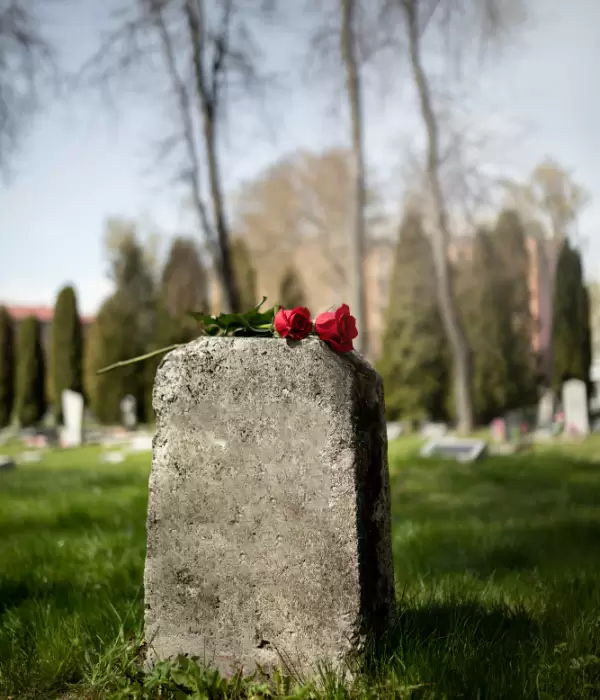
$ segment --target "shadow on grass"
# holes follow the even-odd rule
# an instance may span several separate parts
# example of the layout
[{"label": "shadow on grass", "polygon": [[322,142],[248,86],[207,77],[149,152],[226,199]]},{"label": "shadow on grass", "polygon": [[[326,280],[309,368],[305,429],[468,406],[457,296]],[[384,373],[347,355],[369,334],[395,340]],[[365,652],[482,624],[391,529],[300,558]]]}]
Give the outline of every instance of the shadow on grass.
[{"label": "shadow on grass", "polygon": [[416,603],[402,601],[399,605],[396,624],[387,639],[367,657],[366,674],[376,682],[392,682],[401,687],[414,687],[409,698],[463,698],[477,700],[488,698],[520,699],[559,698],[566,699],[600,697],[600,664],[596,655],[600,641],[600,628],[597,623],[597,616],[582,614],[579,621],[581,638],[575,640],[558,599],[540,617],[534,617],[525,608],[498,604],[490,606],[474,601],[447,601]]}]

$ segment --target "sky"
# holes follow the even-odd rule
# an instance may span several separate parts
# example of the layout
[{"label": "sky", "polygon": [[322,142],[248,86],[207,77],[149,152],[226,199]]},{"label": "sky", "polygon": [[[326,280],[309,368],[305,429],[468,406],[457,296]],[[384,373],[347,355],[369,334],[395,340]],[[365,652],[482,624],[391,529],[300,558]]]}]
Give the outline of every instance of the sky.
[{"label": "sky", "polygon": [[[14,161],[11,180],[0,187],[0,303],[52,305],[60,287],[68,283],[75,285],[82,314],[94,314],[111,289],[103,246],[104,223],[111,215],[139,220],[142,231],[159,230],[165,241],[177,233],[194,233],[182,204],[184,191],[172,181],[172,172],[156,164],[154,145],[164,126],[164,112],[155,95],[129,89],[118,93],[116,113],[96,94],[86,92],[46,106],[24,135],[21,150]],[[533,3],[536,14],[501,57],[480,73],[470,103],[470,122],[480,128],[493,128],[499,137],[495,155],[496,165],[522,181],[545,155],[557,159],[591,195],[591,202],[580,218],[579,229],[585,251],[584,260],[587,278],[600,277],[600,93],[596,88],[600,53],[597,30],[600,25],[599,0],[545,0]],[[270,102],[268,128],[264,128],[264,113],[247,105],[231,112],[226,142],[222,147],[222,168],[228,193],[281,155],[297,148],[319,149],[347,143],[349,132],[341,93],[332,91],[326,81],[302,82],[290,75],[286,82],[294,87],[279,92]],[[399,174],[406,159],[406,148],[422,142],[423,134],[408,75],[400,68],[385,90],[375,84],[366,97],[366,152],[369,166],[396,201],[402,190]],[[81,63],[97,40],[103,3],[81,0],[54,7],[50,23],[50,34],[62,51],[63,65],[73,69]],[[281,66],[285,52],[293,70],[298,58],[290,58],[291,37],[269,34],[267,65]]]}]

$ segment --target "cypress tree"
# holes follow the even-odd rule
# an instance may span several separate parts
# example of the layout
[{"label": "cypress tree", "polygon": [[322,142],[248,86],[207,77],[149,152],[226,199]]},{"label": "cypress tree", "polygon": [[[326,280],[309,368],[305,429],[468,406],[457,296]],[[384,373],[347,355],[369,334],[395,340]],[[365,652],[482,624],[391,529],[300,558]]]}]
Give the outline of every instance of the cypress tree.
[{"label": "cypress tree", "polygon": [[131,359],[143,353],[147,348],[141,344],[136,332],[139,317],[136,303],[117,292],[103,303],[90,329],[85,348],[85,369],[86,389],[92,409],[97,419],[103,424],[118,424],[121,418],[120,403],[124,396],[130,394],[137,398],[138,411],[144,408],[144,363],[137,363],[100,375],[96,374],[99,369],[119,361]]},{"label": "cypress tree", "polygon": [[504,342],[502,348],[509,370],[508,382],[506,392],[506,410],[532,405],[537,400],[536,373],[536,360],[532,346],[533,328],[533,320],[531,315],[529,282],[530,260],[525,229],[517,213],[512,210],[505,210],[500,213],[493,234],[493,244],[495,252],[496,270],[494,277],[498,279],[497,307],[503,318],[503,325],[505,329]]},{"label": "cypress tree", "polygon": [[290,266],[285,270],[280,282],[279,298],[278,303],[287,309],[306,306],[306,299],[302,282],[298,273],[294,266]]},{"label": "cypress tree", "polygon": [[563,382],[574,377],[589,383],[590,341],[589,301],[583,281],[581,258],[579,253],[566,239],[561,248],[557,264],[553,311],[553,384],[556,391],[560,391]]},{"label": "cypress tree", "polygon": [[45,365],[41,339],[41,331],[40,324],[37,318],[30,316],[22,321],[18,332],[17,351],[16,396],[16,404],[17,416],[21,425],[26,427],[34,425],[40,421],[44,415],[46,407],[45,392]]},{"label": "cypress tree", "polygon": [[585,375],[585,381],[587,386],[588,396],[592,396],[594,392],[594,387],[590,377],[590,371],[593,359],[591,306],[590,293],[588,288],[582,285],[581,311],[582,325],[582,362]]},{"label": "cypress tree", "polygon": [[[159,300],[157,308],[156,336],[148,348],[148,352],[177,344],[181,344],[190,342],[198,337],[200,332],[198,323],[186,315],[172,316],[166,308],[163,301]],[[145,407],[145,413],[148,420],[154,419],[152,404],[152,393],[157,370],[164,356],[160,355],[149,359],[144,363]]]},{"label": "cypress tree", "polygon": [[2,306],[0,309],[0,427],[4,427],[10,424],[13,411],[14,399],[15,371],[14,324],[12,319],[6,308]]},{"label": "cypress tree", "polygon": [[[207,276],[196,245],[194,241],[178,237],[172,243],[168,258],[163,270],[158,298],[156,302],[156,319],[155,334],[147,348],[149,352],[176,344],[189,342],[199,336],[199,324],[186,314],[189,310],[208,312]],[[146,419],[153,419],[152,394],[156,373],[163,356],[159,355],[146,361],[144,365],[144,374],[145,394],[144,399]]]},{"label": "cypress tree", "polygon": [[163,270],[160,287],[161,305],[174,317],[181,316],[189,311],[206,311],[208,307],[207,275],[195,241],[179,237],[173,240],[166,263]]},{"label": "cypress tree", "polygon": [[256,286],[256,272],[253,266],[250,251],[246,242],[243,238],[237,237],[232,240],[231,246],[232,262],[234,271],[238,285],[240,300],[241,311],[244,312],[254,307],[259,302]]},{"label": "cypress tree", "polygon": [[511,310],[508,300],[503,299],[503,286],[493,234],[481,228],[475,235],[473,256],[469,272],[469,285],[465,287],[461,305],[473,354],[473,394],[474,412],[478,423],[487,423],[506,408],[511,381],[511,370],[507,347],[511,340]]},{"label": "cypress tree", "polygon": [[438,420],[445,417],[446,396],[448,392],[449,370],[447,346],[435,296],[433,263],[431,247],[424,232],[420,215],[411,211],[406,214],[400,229],[392,271],[389,300],[381,359],[378,363],[378,369],[384,381],[387,413],[390,419],[404,418],[419,419],[428,416]]},{"label": "cypress tree", "polygon": [[81,322],[78,314],[76,296],[73,286],[66,286],[59,292],[55,306],[52,328],[51,345],[51,371],[53,391],[54,411],[57,421],[62,423],[62,392],[67,389],[78,392],[82,392],[82,333]]}]

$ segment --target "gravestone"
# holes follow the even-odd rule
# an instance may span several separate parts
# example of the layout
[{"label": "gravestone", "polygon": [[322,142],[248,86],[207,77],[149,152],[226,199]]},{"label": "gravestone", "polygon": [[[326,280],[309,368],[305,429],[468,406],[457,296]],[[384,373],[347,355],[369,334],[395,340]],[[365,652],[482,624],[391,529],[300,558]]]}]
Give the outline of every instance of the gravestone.
[{"label": "gravestone", "polygon": [[476,460],[484,454],[487,446],[484,440],[469,438],[462,438],[454,436],[448,436],[441,438],[435,438],[430,440],[421,448],[420,457],[435,457],[454,458],[458,461],[470,462]]},{"label": "gravestone", "polygon": [[30,463],[28,464],[39,463],[42,459],[42,454],[41,450],[29,450],[21,453],[19,457],[19,461],[23,463]]},{"label": "gravestone", "polygon": [[445,423],[437,422],[425,422],[421,427],[420,431],[420,435],[423,437],[431,440],[438,439],[445,437],[448,431],[448,427]]},{"label": "gravestone", "polygon": [[113,451],[109,452],[106,452],[101,455],[100,461],[104,463],[117,464],[122,463],[125,459],[125,453],[118,451]]},{"label": "gravestone", "polygon": [[0,471],[14,469],[16,465],[14,458],[4,455],[0,455]]},{"label": "gravestone", "polygon": [[129,430],[134,430],[137,425],[137,403],[136,398],[132,395],[127,395],[120,401],[120,406],[123,426]]},{"label": "gravestone", "polygon": [[403,427],[401,423],[395,422],[387,422],[386,427],[387,437],[388,441],[394,440],[400,437],[403,433]]},{"label": "gravestone", "polygon": [[131,440],[129,444],[129,449],[134,452],[139,452],[148,451],[152,450],[153,436],[149,434],[144,434],[140,435],[137,435],[133,438]]},{"label": "gravestone", "polygon": [[62,405],[64,426],[61,432],[61,443],[63,447],[73,447],[80,446],[83,441],[83,420],[84,402],[83,397],[80,393],[65,389],[62,393]]},{"label": "gravestone", "polygon": [[553,423],[555,407],[555,393],[550,389],[545,389],[542,394],[538,403],[537,420],[537,428],[539,429],[546,430],[551,428]]},{"label": "gravestone", "polygon": [[199,657],[228,676],[236,669],[252,674],[257,663],[268,670],[282,665],[282,658],[300,673],[316,673],[320,661],[342,670],[347,656],[386,629],[395,614],[387,444],[382,385],[379,375],[355,354],[338,354],[313,337],[293,345],[280,338],[201,338],[168,354],[158,369],[152,398],[157,421],[149,490],[145,576],[145,635],[151,642],[145,664],[182,653]]},{"label": "gravestone", "polygon": [[523,422],[524,418],[522,410],[516,409],[506,414],[504,418],[505,422],[505,435],[508,442],[515,440],[521,440]]},{"label": "gravestone", "polygon": [[589,420],[587,391],[585,383],[578,379],[572,379],[563,383],[562,392],[565,428],[568,433],[573,432],[579,435],[587,435],[589,432]]},{"label": "gravestone", "polygon": [[507,435],[506,422],[504,418],[495,418],[490,424],[490,433],[493,440],[497,442],[502,442],[507,439]]}]

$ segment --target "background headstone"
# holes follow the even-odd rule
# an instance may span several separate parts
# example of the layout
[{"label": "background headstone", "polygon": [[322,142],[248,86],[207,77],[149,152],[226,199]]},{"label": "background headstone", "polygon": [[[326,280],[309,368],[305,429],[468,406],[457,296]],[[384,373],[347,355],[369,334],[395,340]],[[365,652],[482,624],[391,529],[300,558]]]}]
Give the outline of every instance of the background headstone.
[{"label": "background headstone", "polygon": [[137,403],[136,398],[132,395],[127,395],[120,401],[120,406],[123,426],[132,431],[137,425]]},{"label": "background headstone", "polygon": [[28,450],[30,451],[25,451],[21,453],[19,457],[19,461],[23,463],[37,463],[41,461],[43,456],[41,450]]},{"label": "background headstone", "polygon": [[283,657],[300,673],[313,674],[319,661],[343,669],[346,655],[367,638],[386,628],[395,615],[386,429],[381,378],[356,355],[339,355],[314,338],[292,346],[283,340],[254,338],[202,338],[168,354],[157,373],[154,390],[154,408],[157,418],[149,496],[147,555],[145,571],[146,639],[153,639],[146,664],[182,653],[202,658],[228,675],[241,666],[246,674],[254,671],[257,663],[267,669],[281,665]]},{"label": "background headstone", "polygon": [[552,427],[556,401],[554,392],[550,389],[545,389],[538,403],[537,420],[537,428],[542,429],[548,429]]},{"label": "background headstone", "polygon": [[15,468],[16,464],[14,458],[4,455],[0,455],[0,470],[9,470]]},{"label": "background headstone", "polygon": [[507,439],[507,435],[506,422],[504,418],[495,418],[490,424],[490,433],[493,440],[497,442],[502,442]]},{"label": "background headstone", "polygon": [[448,427],[445,423],[435,422],[426,422],[421,426],[420,431],[420,435],[425,438],[432,440],[442,438],[446,436],[448,432]]},{"label": "background headstone", "polygon": [[61,442],[63,447],[71,447],[80,446],[83,441],[83,419],[84,403],[83,396],[77,392],[65,389],[62,393],[62,403],[64,426],[61,432]]},{"label": "background headstone", "polygon": [[504,418],[505,422],[505,430],[506,440],[510,442],[516,440],[520,440],[522,435],[522,429],[524,417],[522,410],[518,409],[507,413]]},{"label": "background headstone", "polygon": [[389,422],[386,424],[386,428],[387,436],[388,440],[394,440],[400,437],[403,433],[403,424],[396,422]]},{"label": "background headstone", "polygon": [[569,432],[573,432],[579,435],[587,435],[589,432],[589,420],[587,391],[585,383],[578,379],[572,379],[563,383],[562,390],[562,399],[564,414],[565,431]]},{"label": "background headstone", "polygon": [[137,435],[133,438],[131,440],[129,444],[129,449],[134,452],[150,451],[152,449],[153,437],[151,434],[143,434],[141,435]]},{"label": "background headstone", "polygon": [[111,452],[106,452],[101,455],[100,461],[104,463],[116,464],[121,463],[125,460],[125,454],[120,451],[109,451]]}]

